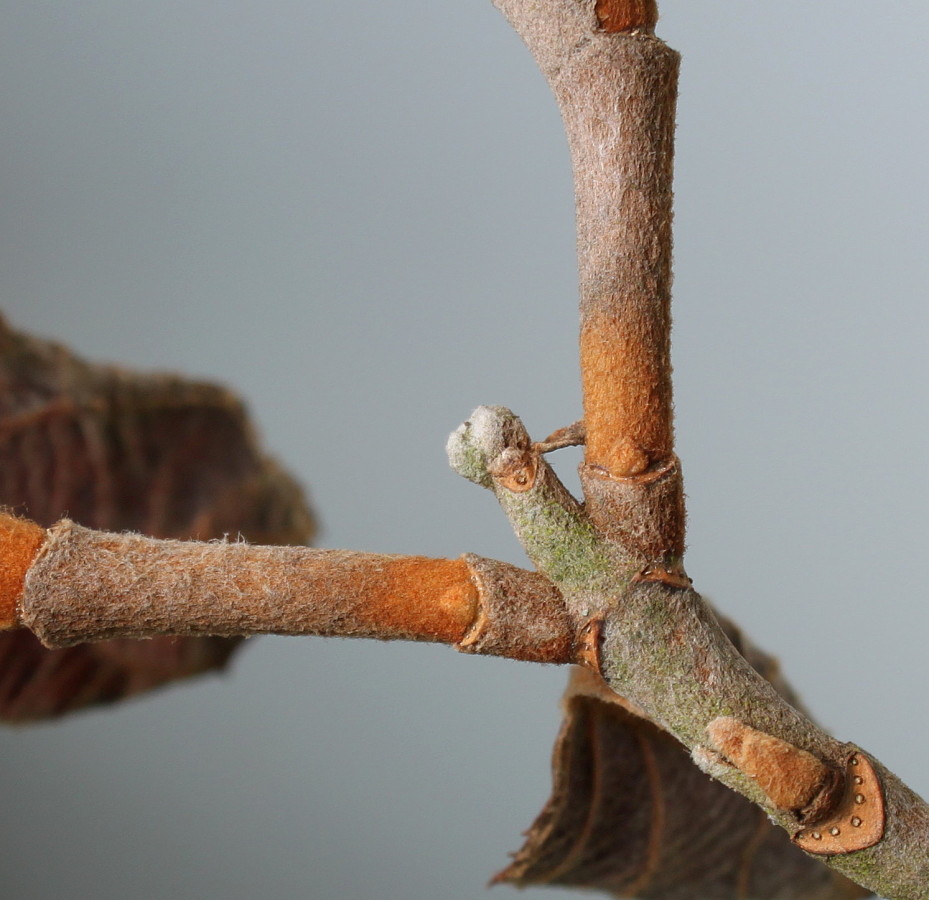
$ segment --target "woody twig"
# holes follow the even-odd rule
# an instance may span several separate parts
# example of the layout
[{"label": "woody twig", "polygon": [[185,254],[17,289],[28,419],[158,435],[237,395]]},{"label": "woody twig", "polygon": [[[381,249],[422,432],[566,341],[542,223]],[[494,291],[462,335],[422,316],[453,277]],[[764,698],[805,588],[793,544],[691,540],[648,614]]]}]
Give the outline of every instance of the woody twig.
[{"label": "woody twig", "polygon": [[220,541],[205,543],[150,539],[137,535],[94,531],[65,520],[46,531],[29,522],[2,515],[5,569],[0,609],[6,610],[0,627],[26,626],[50,648],[115,638],[144,638],[159,635],[324,635],[448,643],[463,651],[543,662],[565,663],[574,660],[574,636],[559,593],[543,576],[470,554],[455,560],[292,547],[270,547]]}]

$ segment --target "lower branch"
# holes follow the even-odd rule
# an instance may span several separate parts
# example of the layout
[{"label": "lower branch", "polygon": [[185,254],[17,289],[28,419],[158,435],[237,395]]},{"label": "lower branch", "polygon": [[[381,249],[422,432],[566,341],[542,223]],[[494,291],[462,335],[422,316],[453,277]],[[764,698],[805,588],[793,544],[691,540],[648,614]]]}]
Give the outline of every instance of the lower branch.
[{"label": "lower branch", "polygon": [[[7,626],[27,625],[48,646],[71,648],[57,653],[114,645],[111,639],[175,635],[312,634],[446,642],[460,651],[551,663],[583,662],[594,671],[603,668],[596,609],[577,604],[583,593],[578,572],[554,551],[550,562],[566,577],[574,602],[542,575],[472,555],[452,560],[217,542],[193,543],[93,531],[63,520],[47,532],[33,523],[0,516],[0,562],[5,571],[7,592],[0,600],[15,611]],[[652,713],[604,688],[605,704],[588,710],[613,737],[597,752],[598,766],[623,766],[624,747],[657,741],[667,784],[701,784],[700,790],[674,793],[662,802],[661,841],[669,848],[700,843],[704,803],[726,813],[727,823],[752,821],[751,840],[745,847],[742,829],[727,838],[725,849],[737,863],[740,881],[769,870],[778,872],[777,885],[789,884],[808,897],[829,900],[851,896],[797,860],[798,849],[767,834],[772,827],[732,802],[736,797],[698,776],[683,748],[668,736],[658,739]],[[497,479],[529,490],[516,492],[512,515],[530,515],[533,504],[548,507],[523,534],[538,551],[553,527],[565,527],[582,512],[539,459],[534,480],[523,483],[519,466],[493,466]],[[621,861],[653,830],[643,809],[618,829],[605,819],[614,860]],[[750,646],[730,623],[723,626],[751,663],[783,695],[793,698],[771,658]],[[601,887],[596,874],[565,860],[548,880]],[[521,864],[501,877],[521,882],[538,878],[539,866]],[[491,434],[494,421],[506,411],[484,411],[475,417],[478,433]],[[571,552],[579,562],[592,546],[585,528],[578,529]],[[606,557],[595,559],[602,588],[608,590]],[[509,432],[518,436],[522,426],[511,413],[505,419]],[[549,850],[548,828],[530,846]],[[580,846],[597,836],[584,827],[577,836]],[[664,869],[666,880],[678,878],[686,868]],[[475,467],[488,457],[483,450],[469,461]],[[562,769],[556,783],[575,784]],[[3,637],[28,636],[23,629]],[[471,433],[467,428],[458,437],[466,441]],[[573,815],[585,815],[580,803]],[[767,890],[757,896],[780,896]]]}]

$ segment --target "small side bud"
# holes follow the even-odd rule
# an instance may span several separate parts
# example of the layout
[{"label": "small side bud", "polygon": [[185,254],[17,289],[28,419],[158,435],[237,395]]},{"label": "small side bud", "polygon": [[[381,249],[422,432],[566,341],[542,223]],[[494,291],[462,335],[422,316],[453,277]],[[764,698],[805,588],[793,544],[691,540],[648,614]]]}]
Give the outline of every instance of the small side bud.
[{"label": "small side bud", "polygon": [[449,437],[446,448],[451,467],[459,474],[471,481],[485,487],[491,487],[498,467],[515,452],[527,452],[531,447],[531,441],[520,419],[507,408],[498,406],[481,406],[474,411],[469,419],[455,430]]}]

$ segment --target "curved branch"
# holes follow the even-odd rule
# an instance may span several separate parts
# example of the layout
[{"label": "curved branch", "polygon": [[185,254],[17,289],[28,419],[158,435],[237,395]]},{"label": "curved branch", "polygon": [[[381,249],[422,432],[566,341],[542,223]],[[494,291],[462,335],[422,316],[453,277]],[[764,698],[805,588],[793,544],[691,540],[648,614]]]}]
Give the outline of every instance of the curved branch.
[{"label": "curved branch", "polygon": [[[575,185],[581,323],[580,352],[587,440],[582,475],[588,512],[601,533],[608,533],[641,563],[674,568],[683,554],[685,518],[680,467],[673,453],[670,322],[673,137],[679,55],[649,33],[657,15],[653,3],[582,0],[495,0],[499,8],[524,40],[553,90],[561,112],[571,152]],[[612,29],[632,29],[632,33],[611,33]]]}]

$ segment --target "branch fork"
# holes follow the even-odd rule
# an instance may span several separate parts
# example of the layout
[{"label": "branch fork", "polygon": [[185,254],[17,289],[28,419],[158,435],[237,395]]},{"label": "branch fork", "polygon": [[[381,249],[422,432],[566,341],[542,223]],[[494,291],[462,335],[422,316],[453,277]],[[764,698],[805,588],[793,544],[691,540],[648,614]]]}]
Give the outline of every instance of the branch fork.
[{"label": "branch fork", "polygon": [[[561,591],[569,614],[585,638],[583,657],[607,687],[688,748],[700,767],[762,808],[802,849],[865,886],[892,898],[929,898],[929,807],[880,764],[822,731],[753,669],[728,639],[717,617],[693,590],[683,568],[685,514],[680,463],[674,454],[670,354],[671,221],[674,122],[679,56],[650,33],[658,12],[651,4],[617,0],[495,0],[538,62],[559,103],[571,151],[576,192],[581,322],[580,346],[584,401],[585,459],[580,471],[585,501],[582,505],[566,491],[543,459],[531,459],[533,445],[510,410],[483,406],[451,438],[448,449],[453,469],[494,492],[534,565]],[[854,813],[855,805],[868,809],[872,819]]]},{"label": "branch fork", "polygon": [[[694,761],[705,771],[758,804],[789,833],[797,845],[855,878],[861,872],[866,851],[880,854],[889,823],[884,785],[890,784],[910,815],[926,816],[926,806],[861,750],[834,740],[790,704],[746,660],[724,634],[717,618],[690,586],[690,580],[668,574],[645,581],[627,547],[600,533],[582,506],[562,484],[514,414],[503,407],[480,407],[450,437],[447,448],[451,465],[461,475],[493,492],[536,567],[559,590],[576,634],[576,657],[616,695],[693,751]],[[856,802],[855,779],[867,776],[869,821],[853,812]],[[925,846],[920,864],[929,871]],[[514,470],[528,476],[512,483]]]}]

